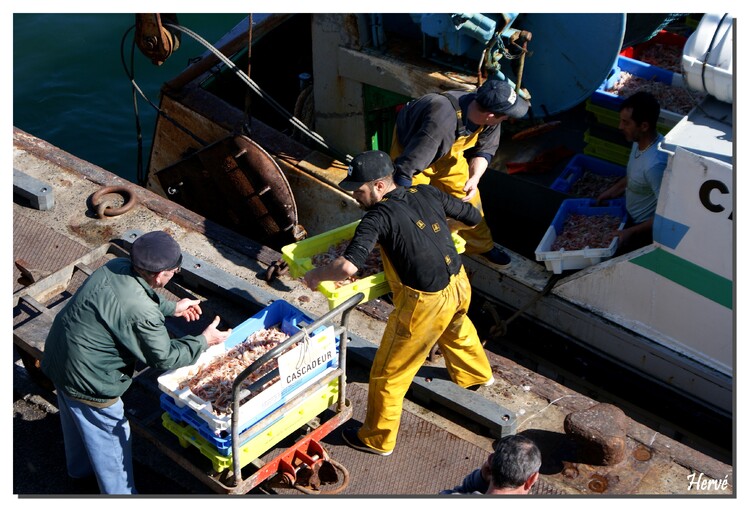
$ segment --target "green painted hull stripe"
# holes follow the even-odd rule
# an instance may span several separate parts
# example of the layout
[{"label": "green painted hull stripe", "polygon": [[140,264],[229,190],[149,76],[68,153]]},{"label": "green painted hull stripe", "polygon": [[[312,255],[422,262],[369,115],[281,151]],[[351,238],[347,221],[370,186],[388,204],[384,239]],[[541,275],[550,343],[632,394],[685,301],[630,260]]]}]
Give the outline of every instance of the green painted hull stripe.
[{"label": "green painted hull stripe", "polygon": [[733,286],[732,281],[699,266],[667,252],[657,247],[655,250],[630,260],[634,264],[641,266],[717,303],[731,309],[733,305]]}]

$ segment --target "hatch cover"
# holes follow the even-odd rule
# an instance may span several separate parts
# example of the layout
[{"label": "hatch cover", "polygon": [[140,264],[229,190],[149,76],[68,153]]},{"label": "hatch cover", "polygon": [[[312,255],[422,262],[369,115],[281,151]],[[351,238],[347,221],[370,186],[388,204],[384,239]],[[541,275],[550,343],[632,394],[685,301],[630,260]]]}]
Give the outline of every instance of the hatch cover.
[{"label": "hatch cover", "polygon": [[243,135],[227,137],[204,148],[179,162],[157,172],[156,176],[168,198],[215,222],[272,247],[278,247],[301,240],[305,236],[304,229],[298,223],[298,213],[292,190],[286,178],[276,162],[260,145]]}]

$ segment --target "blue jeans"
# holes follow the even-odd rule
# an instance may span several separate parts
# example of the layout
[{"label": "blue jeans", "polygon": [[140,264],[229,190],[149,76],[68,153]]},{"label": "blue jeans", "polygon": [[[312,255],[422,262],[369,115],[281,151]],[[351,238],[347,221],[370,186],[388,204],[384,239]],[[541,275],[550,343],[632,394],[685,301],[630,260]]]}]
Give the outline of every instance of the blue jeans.
[{"label": "blue jeans", "polygon": [[58,389],[58,404],[62,426],[68,475],[74,478],[84,478],[95,474],[101,493],[106,494],[138,494],[135,490],[132,457],[132,442],[129,423],[124,415],[124,407],[121,399],[111,406],[104,408],[97,408],[71,398]]}]

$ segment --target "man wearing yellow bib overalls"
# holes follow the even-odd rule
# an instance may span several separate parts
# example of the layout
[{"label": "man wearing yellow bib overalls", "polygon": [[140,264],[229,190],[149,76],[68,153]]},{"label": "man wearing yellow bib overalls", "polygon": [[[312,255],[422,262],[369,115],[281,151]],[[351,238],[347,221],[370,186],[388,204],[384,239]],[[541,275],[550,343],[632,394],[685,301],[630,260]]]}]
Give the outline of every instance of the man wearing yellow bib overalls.
[{"label": "man wearing yellow bib overalls", "polygon": [[305,284],[314,291],[321,281],[337,281],[349,277],[365,266],[367,258],[377,244],[380,248],[386,278],[391,288],[394,308],[390,315],[370,370],[366,418],[361,428],[345,428],[342,433],[345,442],[356,449],[384,456],[390,455],[395,447],[404,397],[414,377],[424,362],[433,346],[437,343],[443,355],[451,381],[464,388],[480,385],[491,385],[494,381],[493,373],[475,327],[467,315],[471,297],[471,286],[451,236],[446,218],[452,218],[472,227],[482,219],[479,211],[469,204],[427,185],[406,188],[395,185],[393,178],[393,165],[389,155],[381,151],[366,151],[351,161],[348,177],[339,184],[341,188],[352,192],[353,196],[366,211],[344,254],[328,265],[314,268],[304,275]]},{"label": "man wearing yellow bib overalls", "polygon": [[511,259],[503,250],[494,244],[490,230],[484,218],[478,187],[479,182],[499,146],[501,132],[500,123],[509,118],[520,118],[525,116],[530,104],[517,94],[511,84],[504,80],[491,79],[485,82],[476,92],[456,91],[428,94],[408,103],[398,114],[391,151],[395,166],[394,181],[399,185],[431,184],[445,193],[469,202],[482,212],[482,221],[472,230],[461,230],[457,233],[466,240],[466,254],[481,254],[501,268],[510,267]]}]

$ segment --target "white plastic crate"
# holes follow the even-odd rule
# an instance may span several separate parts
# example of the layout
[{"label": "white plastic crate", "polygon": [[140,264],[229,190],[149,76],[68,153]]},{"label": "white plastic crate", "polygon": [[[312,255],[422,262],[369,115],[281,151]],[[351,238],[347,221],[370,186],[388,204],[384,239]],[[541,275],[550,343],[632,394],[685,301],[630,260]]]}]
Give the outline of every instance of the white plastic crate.
[{"label": "white plastic crate", "polygon": [[615,237],[607,248],[586,248],[579,250],[551,250],[552,245],[563,228],[566,218],[572,213],[588,215],[588,216],[610,214],[617,216],[622,219],[619,228],[623,229],[626,218],[626,211],[622,200],[613,201],[607,206],[594,206],[594,201],[587,199],[570,199],[562,202],[561,206],[554,218],[552,223],[545,233],[535,252],[536,260],[545,263],[546,269],[556,274],[561,273],[566,270],[581,269],[600,262],[613,256],[617,248],[618,237]]},{"label": "white plastic crate", "polygon": [[[232,415],[214,410],[212,404],[196,395],[182,383],[197,373],[203,365],[223,356],[232,347],[245,341],[249,335],[262,329],[277,326],[287,334],[292,335],[306,324],[313,323],[311,319],[283,300],[278,300],[234,329],[228,339],[222,344],[211,347],[202,355],[195,364],[166,372],[157,379],[159,388],[170,396],[178,407],[190,407],[216,433],[231,431]],[[240,406],[239,419],[240,431],[244,431],[297,395],[305,389],[305,385],[320,376],[338,368],[338,347],[332,325],[311,333],[309,339],[277,357],[280,379]]]}]

